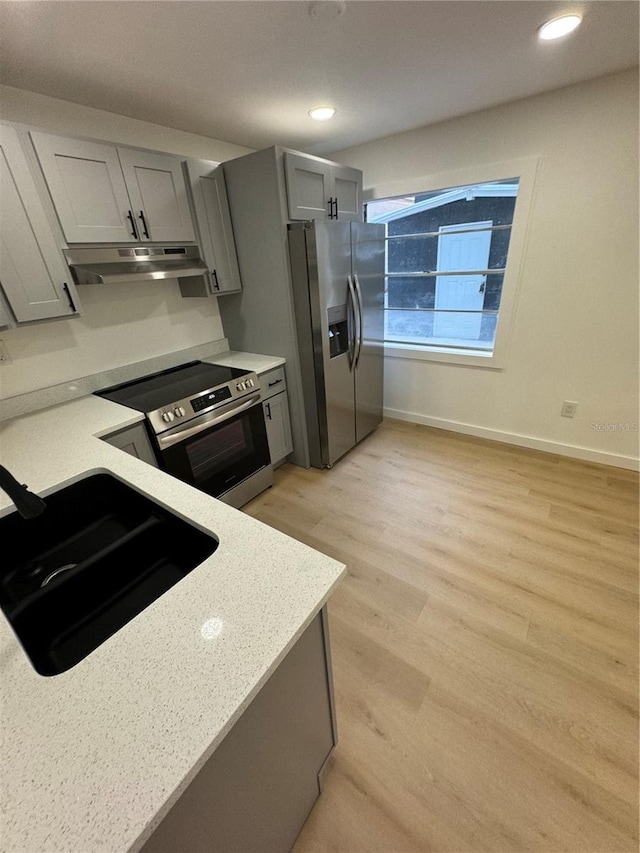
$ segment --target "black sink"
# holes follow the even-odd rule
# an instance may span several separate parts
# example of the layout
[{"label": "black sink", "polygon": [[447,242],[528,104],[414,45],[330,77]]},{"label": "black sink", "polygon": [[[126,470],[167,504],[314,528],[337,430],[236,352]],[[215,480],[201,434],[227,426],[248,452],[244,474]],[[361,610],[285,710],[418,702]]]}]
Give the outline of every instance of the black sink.
[{"label": "black sink", "polygon": [[24,519],[16,512],[0,520],[0,538],[4,554],[0,580],[0,605],[38,673],[47,676],[62,673],[79,662],[217,550],[218,542],[214,536],[203,532],[109,474],[96,474],[85,478],[46,497],[47,509],[35,519]]}]

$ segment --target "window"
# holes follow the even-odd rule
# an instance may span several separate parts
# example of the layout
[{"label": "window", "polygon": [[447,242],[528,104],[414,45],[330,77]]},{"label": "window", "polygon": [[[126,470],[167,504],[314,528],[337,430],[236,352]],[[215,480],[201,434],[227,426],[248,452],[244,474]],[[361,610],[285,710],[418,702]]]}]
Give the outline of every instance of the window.
[{"label": "window", "polygon": [[[521,196],[523,169],[517,169],[514,176],[371,200],[366,205],[366,220],[384,224],[386,229],[385,332],[385,354],[393,356],[425,357],[468,363],[484,362],[486,366],[500,367],[496,355],[506,341],[519,264],[518,258],[523,242],[523,228],[514,241],[516,204]],[[518,214],[522,226],[521,205]]]}]

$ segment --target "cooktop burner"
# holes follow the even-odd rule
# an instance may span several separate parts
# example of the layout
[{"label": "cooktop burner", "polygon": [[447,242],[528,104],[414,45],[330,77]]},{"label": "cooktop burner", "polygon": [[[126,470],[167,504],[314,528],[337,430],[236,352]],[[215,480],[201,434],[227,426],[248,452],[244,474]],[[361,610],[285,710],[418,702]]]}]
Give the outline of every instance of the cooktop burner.
[{"label": "cooktop burner", "polygon": [[231,381],[248,374],[245,370],[195,361],[190,363],[153,374],[125,383],[95,392],[97,395],[145,413],[149,413],[161,408],[169,406],[175,402]]}]

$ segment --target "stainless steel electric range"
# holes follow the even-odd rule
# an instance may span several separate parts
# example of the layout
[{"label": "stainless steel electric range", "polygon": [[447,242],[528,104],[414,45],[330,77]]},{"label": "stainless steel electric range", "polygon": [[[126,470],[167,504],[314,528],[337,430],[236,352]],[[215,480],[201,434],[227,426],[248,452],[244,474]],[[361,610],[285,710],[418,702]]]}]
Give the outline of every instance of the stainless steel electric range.
[{"label": "stainless steel electric range", "polygon": [[150,375],[96,392],[97,395],[144,413],[148,432],[160,467],[172,475],[233,506],[240,507],[273,483],[265,421],[261,402],[259,378],[255,373],[220,365],[195,361],[184,365]]}]

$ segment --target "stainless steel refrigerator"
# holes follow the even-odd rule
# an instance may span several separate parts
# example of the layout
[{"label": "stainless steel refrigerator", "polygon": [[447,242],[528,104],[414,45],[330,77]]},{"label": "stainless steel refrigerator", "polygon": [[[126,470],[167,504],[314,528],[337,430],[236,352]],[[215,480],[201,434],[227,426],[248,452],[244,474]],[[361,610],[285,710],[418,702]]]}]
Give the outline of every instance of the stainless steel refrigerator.
[{"label": "stainless steel refrigerator", "polygon": [[378,426],[382,419],[383,391],[384,283],[385,258],[384,226],[362,222],[317,220],[288,225],[289,250],[306,422],[311,465],[315,467],[329,467]]}]

